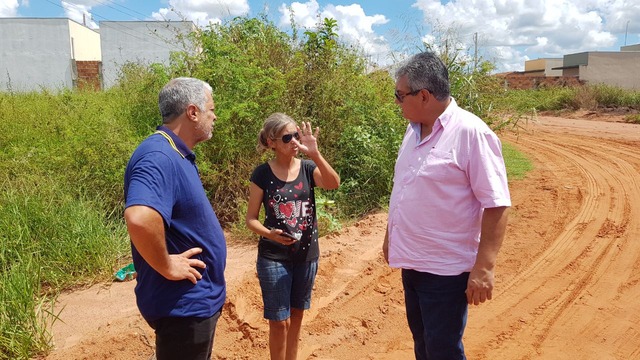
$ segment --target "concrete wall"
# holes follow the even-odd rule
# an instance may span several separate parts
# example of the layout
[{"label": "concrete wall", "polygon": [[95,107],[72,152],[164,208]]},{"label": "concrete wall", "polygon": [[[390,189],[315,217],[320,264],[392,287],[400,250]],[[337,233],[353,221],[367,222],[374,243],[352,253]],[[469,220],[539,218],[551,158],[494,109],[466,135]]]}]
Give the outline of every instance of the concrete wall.
[{"label": "concrete wall", "polygon": [[595,84],[600,83],[614,86],[618,86],[622,88],[640,90],[640,52],[626,51],[628,52],[590,52],[587,66],[580,66],[580,80],[585,81],[589,84]]},{"label": "concrete wall", "polygon": [[563,76],[566,77],[572,77],[579,78],[580,76],[581,69],[585,67],[587,65],[579,65],[581,66],[576,66],[568,68],[562,70],[563,72]]},{"label": "concrete wall", "polygon": [[101,57],[100,34],[97,32],[73,21],[69,21],[70,39],[72,47],[72,58],[78,61],[101,61]]},{"label": "concrete wall", "polygon": [[581,53],[576,53],[572,54],[564,55],[563,60],[563,65],[561,66],[568,67],[582,65],[586,65],[588,64],[589,54],[588,52],[583,52]]},{"label": "concrete wall", "polygon": [[0,18],[0,42],[2,46],[0,53],[0,91],[30,91],[45,88],[54,90],[72,87],[72,59],[68,19]]},{"label": "concrete wall", "polygon": [[119,21],[102,21],[100,25],[102,56],[103,84],[105,89],[115,85],[120,74],[121,67],[127,63],[138,63],[144,65],[155,63],[169,64],[170,54],[177,51],[193,51],[188,43],[185,48],[177,34],[187,35],[195,29],[195,25],[191,22]]},{"label": "concrete wall", "polygon": [[620,49],[620,51],[640,51],[640,44],[636,44],[632,45],[622,46]]},{"label": "concrete wall", "polygon": [[531,60],[525,61],[525,72],[539,71],[544,70],[544,67],[545,59],[534,59],[536,60]]},{"label": "concrete wall", "polygon": [[551,68],[557,67],[561,67],[563,63],[563,59],[559,58],[539,58],[541,59],[530,60],[525,62],[525,76],[562,76],[562,70],[554,70]]},{"label": "concrete wall", "polygon": [[558,77],[562,76],[562,70],[553,70],[553,68],[557,67],[561,67],[563,63],[563,59],[559,58],[554,58],[552,59],[546,59],[545,66],[545,76],[553,76]]}]

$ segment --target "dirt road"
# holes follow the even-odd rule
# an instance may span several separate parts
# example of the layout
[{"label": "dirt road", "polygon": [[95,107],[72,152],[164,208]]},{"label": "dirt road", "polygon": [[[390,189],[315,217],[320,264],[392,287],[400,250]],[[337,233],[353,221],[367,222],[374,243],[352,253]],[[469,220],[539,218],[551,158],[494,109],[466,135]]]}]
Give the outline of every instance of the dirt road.
[{"label": "dirt road", "polygon": [[[469,359],[640,359],[640,147],[640,127],[609,120],[541,117],[530,122],[517,133],[503,133],[501,137],[531,157],[536,168],[525,180],[511,183],[513,206],[506,240],[498,260],[496,286],[493,300],[471,309],[464,343]],[[340,232],[321,239],[322,258],[311,310],[304,317],[300,359],[408,359],[412,357],[412,344],[404,315],[402,293],[398,270],[389,269],[381,259],[380,250],[387,214],[375,214]],[[47,359],[148,359],[153,352],[153,335],[137,314],[132,291],[133,282],[97,287],[63,296],[60,300],[65,307],[54,329],[56,349]],[[227,276],[229,285],[228,300],[216,332],[215,354],[217,359],[267,359],[267,323],[262,319],[259,289],[254,269],[255,247],[230,246]]]}]

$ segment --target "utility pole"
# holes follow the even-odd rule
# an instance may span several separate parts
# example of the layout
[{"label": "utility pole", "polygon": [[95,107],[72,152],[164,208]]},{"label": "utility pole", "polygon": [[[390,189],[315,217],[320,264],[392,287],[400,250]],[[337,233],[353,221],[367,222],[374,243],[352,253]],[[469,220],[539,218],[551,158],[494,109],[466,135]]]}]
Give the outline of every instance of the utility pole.
[{"label": "utility pole", "polygon": [[476,31],[474,34],[474,72],[477,71],[478,59],[478,34]]},{"label": "utility pole", "polygon": [[630,20],[628,20],[626,24],[625,35],[625,39],[624,44],[626,47],[627,43],[627,39],[628,27]]}]

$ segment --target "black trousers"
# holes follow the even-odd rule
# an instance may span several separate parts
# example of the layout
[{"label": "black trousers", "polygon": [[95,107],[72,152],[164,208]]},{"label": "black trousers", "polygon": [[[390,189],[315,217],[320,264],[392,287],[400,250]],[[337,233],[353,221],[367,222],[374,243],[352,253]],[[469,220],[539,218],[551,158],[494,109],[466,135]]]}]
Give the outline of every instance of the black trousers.
[{"label": "black trousers", "polygon": [[184,318],[176,317],[161,318],[149,324],[155,330],[156,338],[156,360],[208,360],[211,358],[216,325],[222,311],[219,311],[209,318],[204,318],[188,317]]}]

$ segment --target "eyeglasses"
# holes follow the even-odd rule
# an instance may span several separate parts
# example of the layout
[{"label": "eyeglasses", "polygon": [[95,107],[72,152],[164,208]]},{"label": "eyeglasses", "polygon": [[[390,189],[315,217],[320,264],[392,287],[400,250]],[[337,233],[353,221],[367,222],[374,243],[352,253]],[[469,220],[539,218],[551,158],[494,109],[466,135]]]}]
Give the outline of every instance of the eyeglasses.
[{"label": "eyeglasses", "polygon": [[394,92],[394,94],[396,98],[399,103],[403,103],[403,101],[405,97],[410,95],[413,96],[417,94],[423,90],[428,90],[426,91],[430,92],[428,89],[424,88],[422,89],[420,89],[413,91],[407,93],[402,95],[400,94],[399,93],[397,89]]},{"label": "eyeglasses", "polygon": [[298,132],[296,132],[294,133],[286,134],[284,135],[280,138],[273,138],[273,140],[282,140],[283,143],[286,144],[290,142],[295,137],[296,140],[300,140],[300,136]]}]

